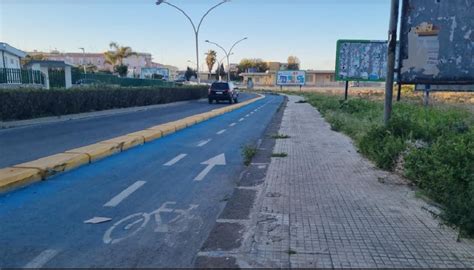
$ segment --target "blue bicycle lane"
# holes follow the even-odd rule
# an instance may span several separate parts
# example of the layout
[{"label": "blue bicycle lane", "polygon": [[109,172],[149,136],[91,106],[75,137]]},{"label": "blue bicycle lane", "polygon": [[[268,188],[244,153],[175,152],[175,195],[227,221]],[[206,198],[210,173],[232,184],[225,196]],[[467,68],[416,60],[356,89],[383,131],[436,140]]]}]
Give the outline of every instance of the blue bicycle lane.
[{"label": "blue bicycle lane", "polygon": [[[212,228],[219,213],[225,205],[226,198],[231,194],[243,169],[242,146],[257,142],[284,98],[271,95],[245,107],[199,124],[163,138],[92,164],[16,191],[5,194],[0,199],[0,267],[191,267],[196,254]],[[94,218],[105,218],[111,220],[95,224],[83,223]],[[159,208],[164,209],[177,209],[176,214],[169,210],[155,214]],[[187,213],[179,218],[180,213]]]}]

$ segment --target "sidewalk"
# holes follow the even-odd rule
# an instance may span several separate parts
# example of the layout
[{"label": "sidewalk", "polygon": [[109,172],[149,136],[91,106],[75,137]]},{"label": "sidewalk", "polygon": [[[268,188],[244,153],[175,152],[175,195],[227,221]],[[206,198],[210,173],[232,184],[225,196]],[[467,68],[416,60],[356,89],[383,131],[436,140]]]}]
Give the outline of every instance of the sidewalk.
[{"label": "sidewalk", "polygon": [[[455,267],[474,267],[474,241],[464,239],[460,242],[456,242],[457,232],[439,224],[426,209],[434,208],[421,200],[416,198],[414,192],[406,186],[395,183],[382,183],[381,179],[387,179],[387,173],[377,169],[357,152],[350,139],[341,133],[334,132],[315,109],[311,105],[294,103],[301,97],[290,96],[279,132],[292,138],[277,140],[274,151],[289,153],[287,158],[272,158],[265,180],[265,185],[260,193],[253,219],[248,230],[248,235],[239,253],[244,255],[238,259],[240,266],[263,267]],[[388,174],[391,179],[397,178]]]}]

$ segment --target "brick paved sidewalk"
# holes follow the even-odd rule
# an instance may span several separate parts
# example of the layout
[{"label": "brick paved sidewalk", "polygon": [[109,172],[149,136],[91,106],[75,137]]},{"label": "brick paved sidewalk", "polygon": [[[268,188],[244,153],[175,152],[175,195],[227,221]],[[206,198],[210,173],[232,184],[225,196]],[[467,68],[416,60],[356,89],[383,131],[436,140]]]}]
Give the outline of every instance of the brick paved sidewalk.
[{"label": "brick paved sidewalk", "polygon": [[416,197],[411,189],[402,185],[381,183],[380,179],[386,177],[387,173],[376,169],[358,153],[348,137],[333,131],[320,115],[311,105],[294,103],[301,97],[290,96],[288,106],[284,113],[280,134],[291,135],[290,139],[277,140],[274,152],[287,152],[289,157],[272,159],[254,216],[254,223],[248,228],[247,239],[240,251],[239,262],[240,266],[269,267],[468,267],[474,267],[474,242],[466,239],[456,243],[457,235],[455,231],[440,225],[426,209],[431,207]]}]

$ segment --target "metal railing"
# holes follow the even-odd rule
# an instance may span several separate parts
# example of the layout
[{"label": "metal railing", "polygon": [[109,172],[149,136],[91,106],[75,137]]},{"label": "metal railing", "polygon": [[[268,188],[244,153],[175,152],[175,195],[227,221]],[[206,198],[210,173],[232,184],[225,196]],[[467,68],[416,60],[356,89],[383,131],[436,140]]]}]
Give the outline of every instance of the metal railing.
[{"label": "metal railing", "polygon": [[0,68],[0,84],[44,84],[44,78],[42,74],[39,70],[23,69]]}]

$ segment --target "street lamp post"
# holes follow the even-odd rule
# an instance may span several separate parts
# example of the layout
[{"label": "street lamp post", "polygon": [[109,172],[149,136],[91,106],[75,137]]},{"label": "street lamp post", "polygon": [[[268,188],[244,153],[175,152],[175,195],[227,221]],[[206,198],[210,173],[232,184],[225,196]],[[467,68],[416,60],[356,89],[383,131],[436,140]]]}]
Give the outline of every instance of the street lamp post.
[{"label": "street lamp post", "polygon": [[198,80],[198,84],[200,84],[199,67],[199,31],[202,23],[204,19],[212,10],[225,3],[231,1],[229,0],[224,0],[210,8],[201,18],[197,27],[193,21],[187,13],[183,10],[175,5],[170,3],[165,0],[157,0],[156,5],[165,4],[166,4],[178,10],[179,11],[188,19],[192,26],[194,31],[195,37],[196,60],[196,68]]},{"label": "street lamp post", "polygon": [[81,48],[78,49],[82,50],[83,54],[83,66],[85,76],[87,74],[86,70],[85,59],[85,49],[81,47]]},{"label": "street lamp post", "polygon": [[207,40],[205,42],[216,45],[218,47],[223,50],[226,56],[227,60],[228,67],[227,68],[227,81],[230,81],[230,64],[229,57],[231,54],[234,47],[239,43],[243,41],[249,39],[246,37],[243,38],[235,42],[231,47],[229,51],[227,51],[220,45],[214,42]]}]

